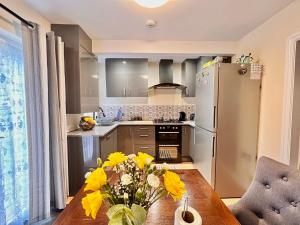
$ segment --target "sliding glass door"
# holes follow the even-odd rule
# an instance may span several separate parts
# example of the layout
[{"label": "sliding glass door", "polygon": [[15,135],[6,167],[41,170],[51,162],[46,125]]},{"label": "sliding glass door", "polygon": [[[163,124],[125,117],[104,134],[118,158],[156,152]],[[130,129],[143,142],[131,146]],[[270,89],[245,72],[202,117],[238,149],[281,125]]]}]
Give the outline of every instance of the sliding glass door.
[{"label": "sliding glass door", "polygon": [[23,52],[21,39],[15,35],[0,28],[0,225],[9,224],[26,224],[29,216],[29,168],[27,136],[26,121],[26,107],[25,100],[24,77]]}]

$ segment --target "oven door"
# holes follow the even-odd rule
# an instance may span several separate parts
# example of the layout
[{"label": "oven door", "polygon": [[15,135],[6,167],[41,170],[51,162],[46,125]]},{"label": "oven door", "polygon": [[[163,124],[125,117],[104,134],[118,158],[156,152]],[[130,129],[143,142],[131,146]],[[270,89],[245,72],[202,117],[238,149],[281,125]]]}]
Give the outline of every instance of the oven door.
[{"label": "oven door", "polygon": [[181,132],[179,131],[170,132],[166,131],[157,131],[156,136],[156,161],[159,162],[177,163],[181,162]]},{"label": "oven door", "polygon": [[178,144],[180,139],[181,139],[181,136],[180,131],[168,132],[170,131],[163,132],[165,131],[158,131],[157,134],[157,141],[162,144]]}]

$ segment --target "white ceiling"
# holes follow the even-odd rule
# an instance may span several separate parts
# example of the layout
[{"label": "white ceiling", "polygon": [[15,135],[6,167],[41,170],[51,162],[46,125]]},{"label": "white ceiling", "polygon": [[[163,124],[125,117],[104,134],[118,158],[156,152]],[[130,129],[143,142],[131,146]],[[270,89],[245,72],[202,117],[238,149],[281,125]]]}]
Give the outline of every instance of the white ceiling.
[{"label": "white ceiling", "polygon": [[[169,3],[160,8],[152,9],[143,8],[137,4],[132,0],[24,0],[48,19],[52,23],[69,23],[78,24],[94,39],[131,40],[157,40],[212,41],[234,41],[239,39],[292,2],[294,0],[190,0],[169,0]],[[147,19],[155,19],[158,23],[157,27],[150,29],[145,27],[145,23]]]}]

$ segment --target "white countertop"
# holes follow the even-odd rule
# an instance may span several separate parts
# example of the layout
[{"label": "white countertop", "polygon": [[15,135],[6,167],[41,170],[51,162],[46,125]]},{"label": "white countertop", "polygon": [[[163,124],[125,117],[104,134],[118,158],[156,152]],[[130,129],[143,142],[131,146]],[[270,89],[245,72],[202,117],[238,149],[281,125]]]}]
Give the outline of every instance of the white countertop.
[{"label": "white countertop", "polygon": [[[84,131],[80,129],[73,131],[67,133],[68,137],[72,137],[89,136],[103,137],[104,136],[119,126],[126,125],[134,126],[135,125],[168,125],[170,124],[162,123],[164,124],[153,123],[153,121],[123,121],[119,122],[114,122],[113,125],[107,126],[95,126],[92,130],[88,131]],[[195,127],[195,122],[193,121],[185,121],[182,123],[173,123],[170,125],[187,125],[193,127]]]}]

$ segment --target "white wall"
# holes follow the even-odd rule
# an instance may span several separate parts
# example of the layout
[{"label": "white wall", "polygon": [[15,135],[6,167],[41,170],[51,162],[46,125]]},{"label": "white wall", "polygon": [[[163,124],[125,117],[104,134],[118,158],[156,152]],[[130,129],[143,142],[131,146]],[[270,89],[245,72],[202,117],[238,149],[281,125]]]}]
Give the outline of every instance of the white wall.
[{"label": "white wall", "polygon": [[176,54],[186,54],[209,55],[214,55],[218,54],[225,55],[231,55],[236,53],[237,42],[217,42],[177,41],[154,41],[132,40],[93,40],[93,52],[96,54],[102,54],[125,53],[135,53],[152,53],[169,54],[167,53]]},{"label": "white wall", "polygon": [[281,156],[281,137],[282,127],[283,97],[284,74],[286,43],[289,36],[300,31],[300,0],[294,2],[260,26],[240,40],[238,50],[239,54],[252,52],[255,59],[259,59],[264,66],[264,74],[262,82],[261,116],[260,121],[259,152],[259,155],[265,155],[275,159],[280,160]]}]

